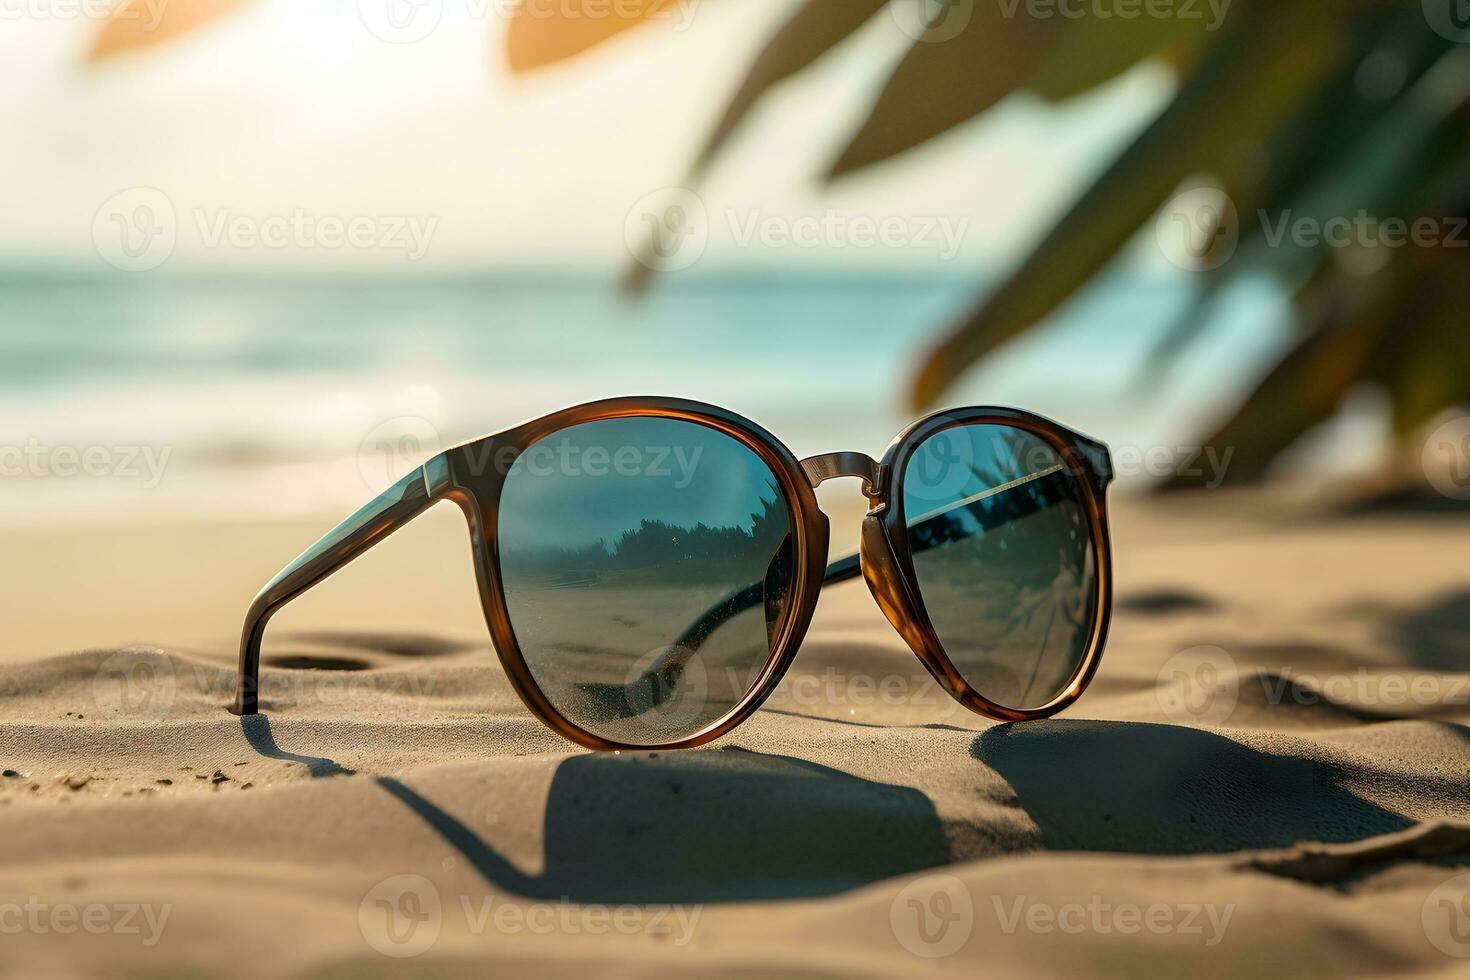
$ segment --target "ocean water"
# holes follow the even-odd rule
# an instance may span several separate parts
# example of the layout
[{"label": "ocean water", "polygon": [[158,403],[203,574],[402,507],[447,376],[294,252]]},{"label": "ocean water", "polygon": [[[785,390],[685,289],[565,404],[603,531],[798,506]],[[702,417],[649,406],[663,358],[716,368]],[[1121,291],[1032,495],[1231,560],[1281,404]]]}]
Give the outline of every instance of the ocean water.
[{"label": "ocean water", "polygon": [[[419,450],[480,435],[566,405],[616,394],[667,394],[713,402],[747,415],[775,433],[799,456],[847,448],[877,454],[914,415],[905,394],[924,350],[973,304],[981,287],[971,280],[872,275],[675,277],[635,302],[622,297],[605,277],[535,273],[410,278],[262,276],[177,273],[157,277],[11,268],[0,272],[0,496],[9,522],[172,517],[191,512],[291,514],[353,505]],[[948,394],[946,404],[1014,404],[1048,415],[1117,445],[1186,444],[1226,408],[1283,342],[1281,298],[1267,287],[1239,291],[1201,345],[1161,384],[1137,385],[1140,358],[1187,306],[1193,287],[1188,281],[1113,279],[1077,298],[1042,332],[999,353]],[[88,452],[89,467],[67,461]]]}]

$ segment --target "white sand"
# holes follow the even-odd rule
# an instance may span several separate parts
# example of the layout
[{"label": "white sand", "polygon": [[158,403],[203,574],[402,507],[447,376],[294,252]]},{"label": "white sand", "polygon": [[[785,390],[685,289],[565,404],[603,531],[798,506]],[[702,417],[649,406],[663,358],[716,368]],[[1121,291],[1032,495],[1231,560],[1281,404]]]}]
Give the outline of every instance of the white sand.
[{"label": "white sand", "polygon": [[340,669],[266,669],[271,712],[245,723],[223,711],[233,681],[234,633],[251,591],[315,532],[302,526],[138,530],[97,539],[58,531],[7,537],[13,642],[0,660],[0,767],[25,774],[0,778],[0,975],[241,974],[646,975],[1088,973],[1127,976],[1466,974],[1469,958],[1470,828],[1470,527],[1443,518],[1365,517],[1328,523],[1260,518],[1253,498],[1122,506],[1118,521],[1119,606],[1112,642],[1094,687],[1069,714],[1047,723],[993,727],[938,692],[856,582],[831,590],[793,673],[771,704],[731,736],[696,752],[591,756],[557,739],[518,704],[482,635],[462,530],[452,510],[409,529],[278,618],[267,638],[266,661]]}]

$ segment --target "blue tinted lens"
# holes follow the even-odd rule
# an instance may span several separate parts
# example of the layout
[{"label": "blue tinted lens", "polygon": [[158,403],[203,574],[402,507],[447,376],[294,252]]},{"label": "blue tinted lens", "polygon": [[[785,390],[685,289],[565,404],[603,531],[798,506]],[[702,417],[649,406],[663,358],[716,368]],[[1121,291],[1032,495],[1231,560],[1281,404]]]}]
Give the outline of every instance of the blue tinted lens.
[{"label": "blue tinted lens", "polygon": [[1066,690],[1086,656],[1099,603],[1097,563],[1085,490],[1049,443],[1024,430],[1002,425],[973,425],[947,428],[925,441],[910,458],[903,475],[903,497],[908,541],[923,604],[952,664],[979,694],[1004,707],[1026,710],[1046,706]]},{"label": "blue tinted lens", "polygon": [[502,492],[498,523],[499,570],[513,631],[534,680],[558,713],[594,735],[629,744],[660,744],[694,735],[732,710],[754,687],[767,660],[787,601],[795,564],[790,512],[774,472],[751,448],[719,430],[690,421],[637,417],[594,421],[562,430],[528,448],[511,469]]}]

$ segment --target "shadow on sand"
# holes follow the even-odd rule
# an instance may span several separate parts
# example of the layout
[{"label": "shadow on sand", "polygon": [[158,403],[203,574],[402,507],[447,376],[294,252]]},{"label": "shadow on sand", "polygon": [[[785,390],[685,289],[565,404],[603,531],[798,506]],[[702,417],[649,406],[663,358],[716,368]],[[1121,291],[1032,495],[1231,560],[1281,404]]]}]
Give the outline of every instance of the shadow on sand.
[{"label": "shadow on sand", "polygon": [[299,763],[306,766],[312,778],[321,778],[355,775],[355,770],[345,768],[329,758],[294,753],[283,750],[275,741],[268,716],[264,715],[240,716],[242,730],[248,744],[259,754],[268,758]]},{"label": "shadow on sand", "polygon": [[[1164,724],[1052,720],[995,727],[984,732],[972,743],[972,755],[999,773],[1016,791],[1019,803],[1040,827],[1045,845],[1050,849],[1173,854],[1214,853],[1282,847],[1301,840],[1344,842],[1405,829],[1417,821],[1361,798],[1343,784],[1350,774],[1334,765],[1305,758],[1264,753],[1212,732]],[[1425,785],[1391,787],[1409,794],[1445,799],[1465,795],[1465,788],[1428,774],[1411,780]]]},{"label": "shadow on sand", "polygon": [[[643,904],[743,901],[827,895],[951,862],[951,851],[933,803],[919,790],[877,782],[792,757],[725,748],[672,753],[573,756],[559,763],[545,800],[544,871],[527,875],[460,819],[399,779],[379,775],[374,781],[427,824],[497,889],[540,900]],[[1358,796],[1348,785],[1352,772],[1327,762],[1260,751],[1212,732],[1162,724],[1052,720],[988,728],[972,742],[971,755],[1006,779],[1050,849],[1159,854],[1220,853],[1285,847],[1299,841],[1349,842],[1406,829],[1417,821]],[[266,717],[241,719],[247,740],[262,756],[304,763],[315,777],[352,774],[332,760],[283,750],[276,744]],[[1470,801],[1470,789],[1440,776],[1392,776],[1381,789],[1395,797]],[[1470,742],[1460,725],[1445,726]]]},{"label": "shadow on sand", "polygon": [[[949,863],[951,852],[930,799],[915,789],[875,782],[794,758],[727,748],[651,755],[579,755],[564,760],[554,774],[545,805],[545,871],[532,876],[522,872],[468,825],[399,779],[374,776],[376,783],[416,814],[496,888],[531,898],[614,904],[654,904],[756,900],[835,894],[879,880]],[[277,746],[265,715],[240,719],[248,741],[263,756],[305,763],[316,777],[351,773],[331,760],[287,751]]]}]

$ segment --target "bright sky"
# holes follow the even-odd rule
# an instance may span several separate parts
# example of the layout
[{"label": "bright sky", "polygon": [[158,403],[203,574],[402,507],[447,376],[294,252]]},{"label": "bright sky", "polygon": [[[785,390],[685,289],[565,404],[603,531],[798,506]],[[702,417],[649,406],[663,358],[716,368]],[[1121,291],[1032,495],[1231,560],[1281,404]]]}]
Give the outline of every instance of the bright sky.
[{"label": "bright sky", "polygon": [[[248,10],[175,44],[88,71],[80,59],[98,25],[61,0],[0,0],[0,131],[7,133],[0,168],[5,219],[0,225],[0,257],[96,261],[93,220],[113,195],[139,185],[162,190],[178,214],[177,262],[214,265],[384,262],[396,269],[517,265],[621,267],[628,259],[624,230],[630,210],[647,193],[679,182],[685,165],[770,26],[781,20],[790,3],[704,1],[683,31],[656,23],[557,70],[513,80],[502,65],[504,24],[485,0],[444,0],[439,27],[418,43],[388,44],[366,29],[357,0],[259,0]],[[1107,152],[1168,90],[1161,72],[1147,68],[1059,111],[1015,103],[905,160],[824,190],[810,179],[853,123],[904,38],[891,18],[880,16],[865,33],[758,113],[701,194],[711,216],[709,255],[722,264],[912,263],[945,272],[936,249],[806,248],[737,247],[738,231],[756,215],[783,218],[934,216],[961,228],[960,269],[1011,258],[1052,218]],[[309,217],[402,216],[434,222],[431,247],[417,264],[394,249],[267,248],[208,242],[207,227],[223,218],[260,222],[299,210]]]}]

